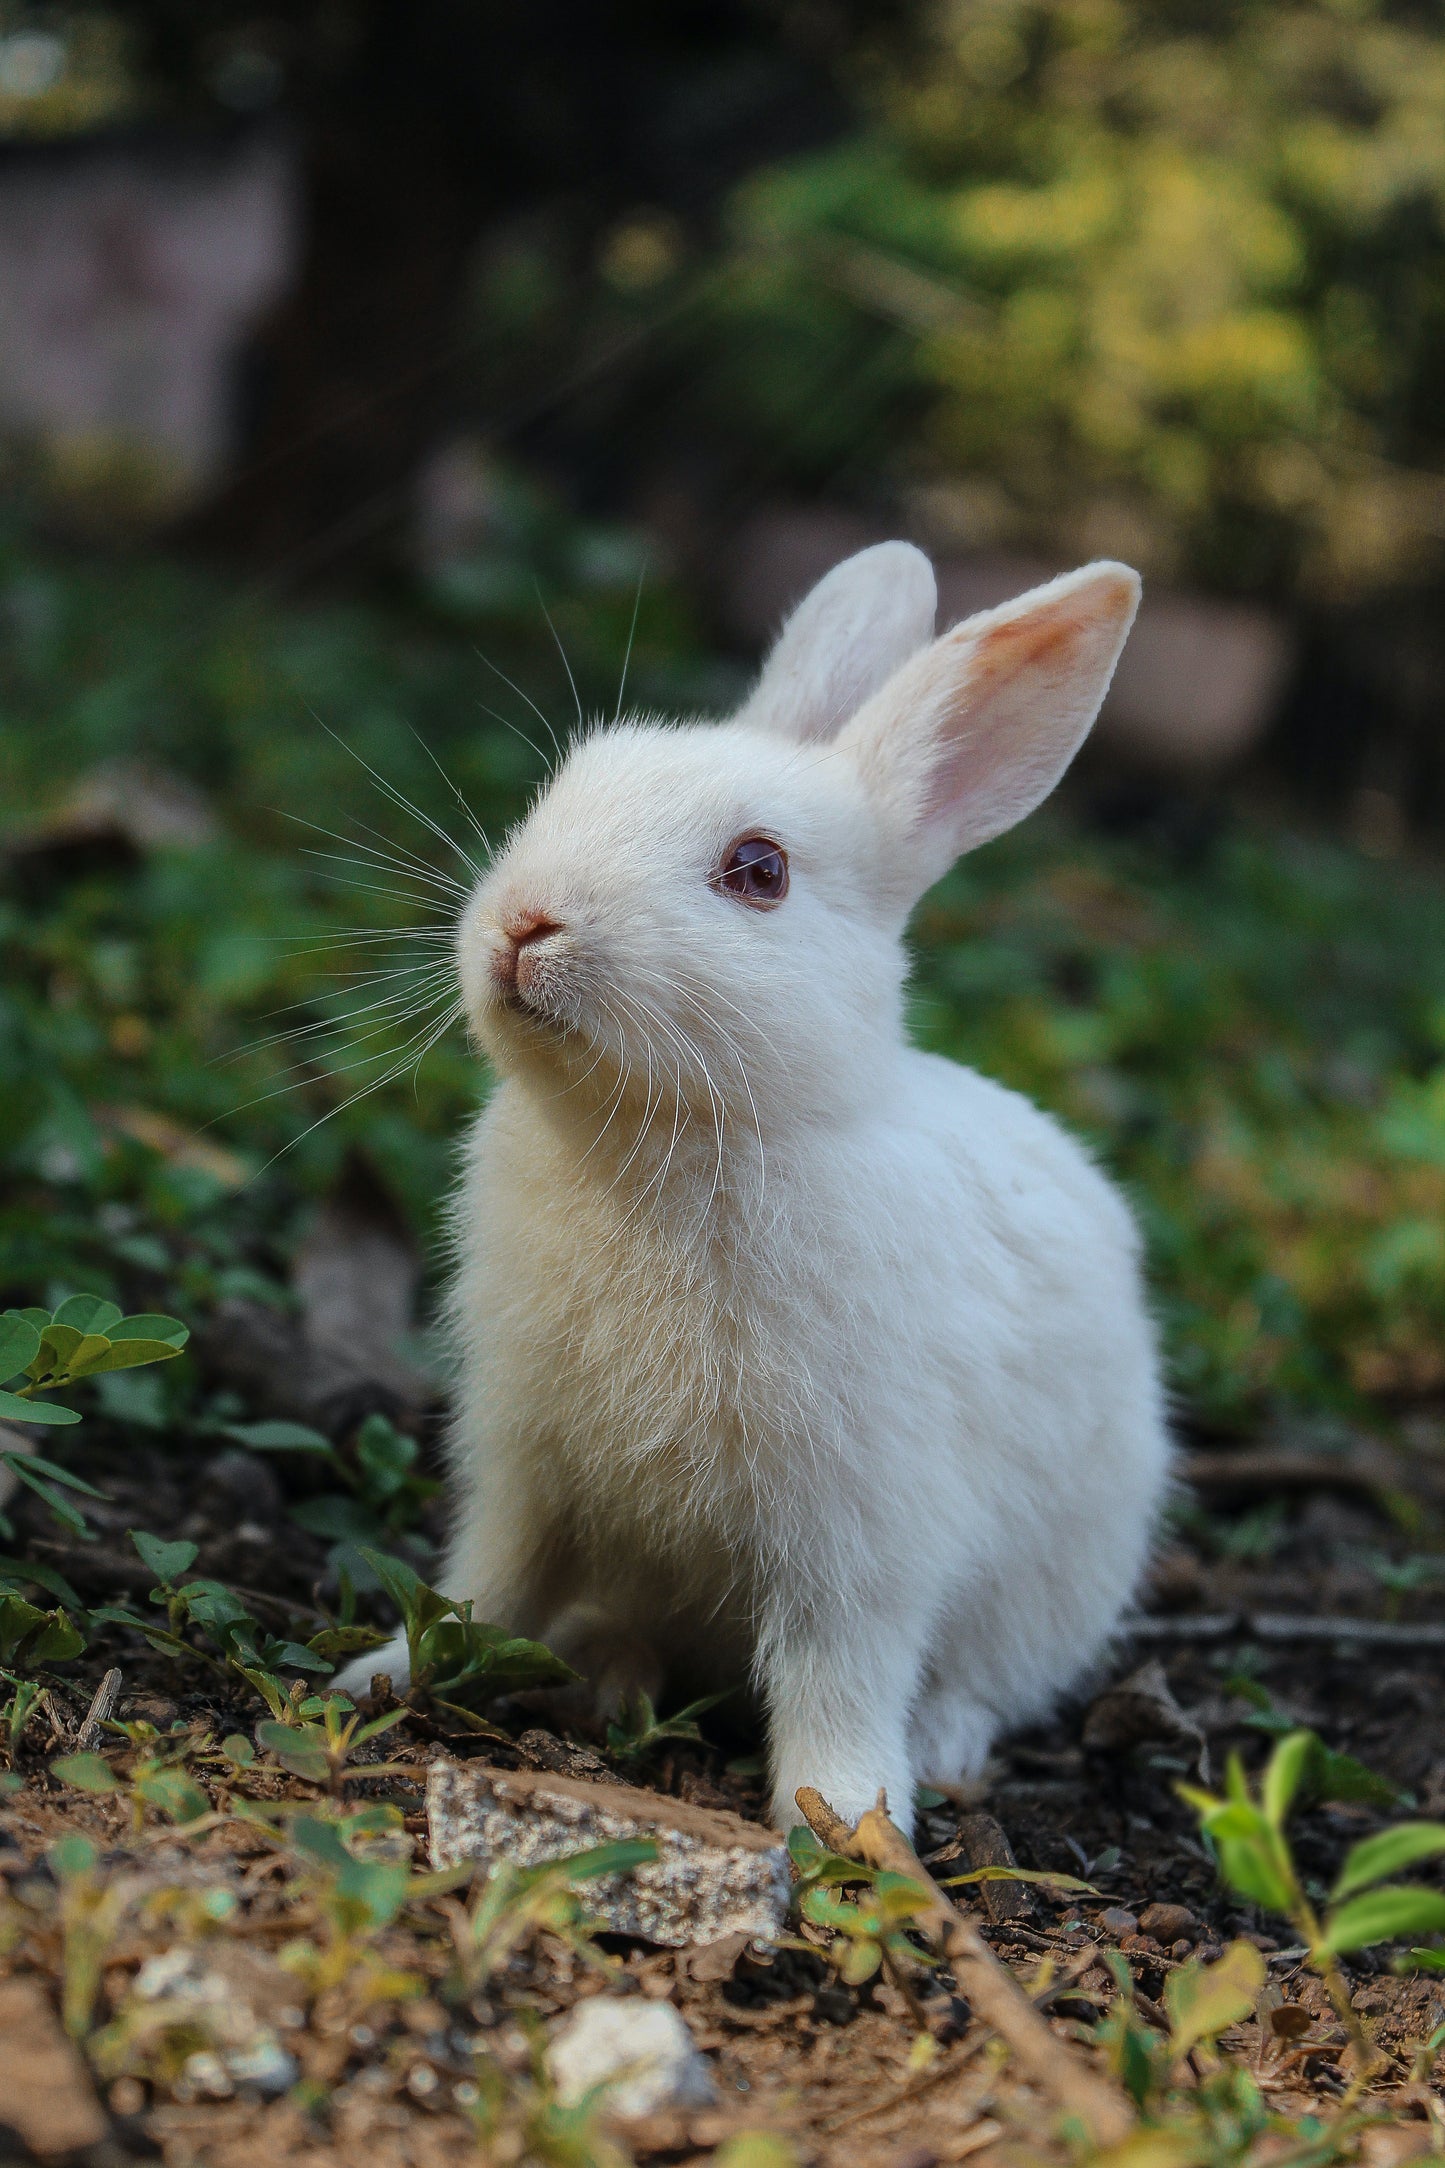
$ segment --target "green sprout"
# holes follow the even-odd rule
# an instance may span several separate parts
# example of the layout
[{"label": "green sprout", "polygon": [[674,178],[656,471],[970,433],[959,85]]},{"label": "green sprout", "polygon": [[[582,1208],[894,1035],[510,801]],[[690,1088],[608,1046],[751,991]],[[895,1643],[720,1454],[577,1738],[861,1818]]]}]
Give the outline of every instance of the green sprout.
[{"label": "green sprout", "polygon": [[[189,1328],[172,1317],[155,1314],[124,1316],[119,1306],[97,1295],[74,1295],[52,1312],[40,1308],[10,1309],[0,1315],[0,1420],[61,1428],[81,1421],[77,1410],[47,1397],[97,1376],[174,1359],[186,1348]],[[105,1494],[38,1453],[0,1450],[0,1462],[42,1499],[54,1517],[75,1535],[90,1536],[89,1525],[66,1491],[100,1499]],[[0,1514],[0,1532],[13,1536],[12,1524]]]},{"label": "green sprout", "polygon": [[1182,1784],[1179,1793],[1197,1812],[1202,1830],[1214,1846],[1223,1878],[1240,1896],[1289,1919],[1352,2041],[1362,2077],[1374,2066],[1375,2052],[1354,2007],[1338,1960],[1345,1953],[1384,1942],[1445,1931],[1445,1893],[1421,1885],[1395,1883],[1392,1878],[1418,1861],[1445,1853],[1445,1822],[1406,1822],[1359,1842],[1348,1853],[1321,1914],[1306,1892],[1284,1828],[1319,1742],[1311,1731],[1298,1730],[1279,1740],[1263,1773],[1258,1794],[1252,1792],[1237,1754],[1229,1758],[1224,1797]]}]

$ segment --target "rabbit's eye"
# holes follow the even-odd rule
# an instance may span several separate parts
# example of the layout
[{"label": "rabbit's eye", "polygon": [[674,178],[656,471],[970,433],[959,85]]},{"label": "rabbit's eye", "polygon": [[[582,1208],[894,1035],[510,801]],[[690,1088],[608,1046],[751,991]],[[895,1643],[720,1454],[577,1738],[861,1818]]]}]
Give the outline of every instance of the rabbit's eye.
[{"label": "rabbit's eye", "polygon": [[768,908],[780,902],[787,893],[789,883],[788,860],[781,846],[765,836],[749,834],[736,841],[725,856],[717,878],[720,887],[755,908]]}]

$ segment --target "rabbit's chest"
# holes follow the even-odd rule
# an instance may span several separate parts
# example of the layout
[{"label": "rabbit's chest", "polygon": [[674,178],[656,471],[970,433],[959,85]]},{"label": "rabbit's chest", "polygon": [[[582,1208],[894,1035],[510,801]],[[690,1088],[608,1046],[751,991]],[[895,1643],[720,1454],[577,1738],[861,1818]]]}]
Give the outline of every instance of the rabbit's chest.
[{"label": "rabbit's chest", "polygon": [[630,1245],[582,1245],[572,1272],[541,1274],[527,1308],[524,1348],[512,1341],[528,1376],[517,1384],[534,1410],[545,1410],[549,1460],[587,1518],[624,1515],[680,1530],[704,1522],[741,1542],[763,1508],[793,1481],[815,1435],[835,1425],[816,1383],[828,1371],[809,1344],[814,1326],[771,1285],[769,1302],[759,1302],[725,1256],[672,1251],[640,1240]]}]

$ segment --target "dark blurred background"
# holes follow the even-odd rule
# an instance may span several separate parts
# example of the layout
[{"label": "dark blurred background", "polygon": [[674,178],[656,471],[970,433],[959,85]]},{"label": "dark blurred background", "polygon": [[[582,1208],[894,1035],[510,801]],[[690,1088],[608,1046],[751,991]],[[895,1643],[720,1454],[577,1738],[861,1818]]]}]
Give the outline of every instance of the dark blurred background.
[{"label": "dark blurred background", "polygon": [[1445,8],[1370,0],[542,0],[501,8],[475,0],[323,0],[281,8],[132,0],[125,7],[0,7],[0,413],[6,497],[47,533],[106,547],[196,553],[279,596],[314,587],[495,602],[497,542],[520,498],[604,530],[688,598],[708,641],[747,660],[805,581],[859,541],[904,531],[938,554],[951,616],[1088,555],[1120,554],[1146,571],[1150,595],[1100,738],[1104,754],[1146,775],[1225,781],[1256,774],[1386,853],[1444,816]]}]

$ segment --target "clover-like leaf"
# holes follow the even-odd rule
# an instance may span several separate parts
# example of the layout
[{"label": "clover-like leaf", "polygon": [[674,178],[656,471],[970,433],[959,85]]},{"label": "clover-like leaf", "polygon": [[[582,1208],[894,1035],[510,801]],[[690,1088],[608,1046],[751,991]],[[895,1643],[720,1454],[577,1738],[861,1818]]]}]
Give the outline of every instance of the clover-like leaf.
[{"label": "clover-like leaf", "polygon": [[167,1342],[136,1337],[128,1340],[86,1340],[71,1358],[70,1374],[76,1378],[110,1373],[172,1360],[182,1352]]},{"label": "clover-like leaf", "polygon": [[132,1543],[142,1561],[164,1586],[174,1586],[194,1562],[198,1554],[197,1543],[183,1539],[165,1541],[146,1532],[132,1529],[128,1531]]},{"label": "clover-like leaf", "polygon": [[61,1757],[50,1764],[51,1773],[72,1787],[99,1795],[112,1793],[121,1788],[121,1782],[103,1756],[91,1751]]},{"label": "clover-like leaf", "polygon": [[24,1398],[8,1390],[0,1389],[0,1418],[13,1423],[25,1423],[55,1427],[73,1426],[82,1419],[78,1412],[64,1405]]},{"label": "clover-like leaf", "polygon": [[82,1294],[70,1297],[54,1311],[52,1323],[74,1329],[83,1335],[110,1333],[112,1327],[121,1322],[123,1313],[117,1304],[95,1295]]},{"label": "clover-like leaf", "polygon": [[6,1310],[0,1317],[0,1382],[6,1381],[26,1370],[39,1351],[40,1335],[35,1325],[15,1310]]},{"label": "clover-like leaf", "polygon": [[191,1331],[184,1323],[168,1315],[156,1313],[143,1313],[123,1318],[117,1323],[105,1329],[112,1342],[141,1341],[163,1344],[174,1353],[180,1353],[188,1343]]}]

